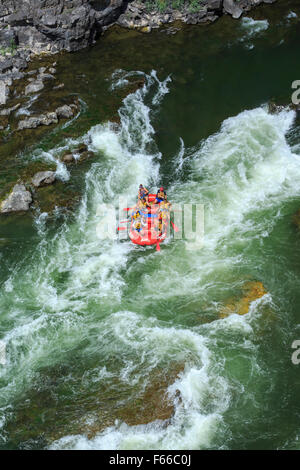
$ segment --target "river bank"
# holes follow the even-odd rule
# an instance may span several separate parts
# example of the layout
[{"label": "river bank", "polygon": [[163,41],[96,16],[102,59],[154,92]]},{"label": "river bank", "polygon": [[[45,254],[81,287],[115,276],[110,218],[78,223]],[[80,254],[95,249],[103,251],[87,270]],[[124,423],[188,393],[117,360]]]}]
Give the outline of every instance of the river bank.
[{"label": "river bank", "polygon": [[[81,0],[66,4],[63,0],[57,0],[56,4],[44,2],[41,6],[32,1],[27,8],[21,11],[15,9],[14,2],[6,2],[0,8],[0,36],[3,45],[0,60],[0,100],[0,139],[3,145],[17,134],[22,133],[24,143],[28,138],[37,137],[45,132],[42,128],[55,128],[58,124],[62,125],[80,113],[81,105],[77,98],[65,93],[65,84],[57,76],[55,53],[62,51],[75,51],[93,44],[108,27],[116,24],[124,28],[141,32],[149,32],[177,22],[177,26],[166,26],[165,33],[173,35],[178,31],[178,21],[188,24],[208,23],[213,22],[224,14],[239,18],[241,14],[262,3],[275,3],[272,1],[250,0],[239,2],[239,6],[225,0],[208,0],[200,4],[180,3],[175,6],[167,2],[159,3],[126,2],[122,0],[109,2],[89,2]],[[5,213],[14,206],[4,198],[14,198],[13,187],[10,183],[2,187],[0,196],[3,206],[1,212]],[[51,165],[42,164],[38,170],[43,171],[53,171]],[[14,183],[26,184],[19,174]],[[28,188],[24,187],[23,195],[29,202]],[[16,201],[15,207],[30,207]],[[35,177],[31,171],[30,178]]]},{"label": "river bank", "polygon": [[[12,92],[11,87],[14,81],[18,81],[29,74],[25,72],[30,61],[40,54],[53,54],[63,51],[71,52],[90,46],[110,27],[115,24],[131,29],[136,29],[142,32],[148,32],[165,24],[170,24],[179,21],[189,24],[204,24],[215,21],[226,13],[237,19],[244,13],[262,4],[273,4],[277,0],[242,0],[237,3],[233,0],[223,0],[181,1],[173,2],[166,0],[160,0],[144,2],[140,1],[116,0],[98,1],[78,0],[68,1],[62,0],[37,2],[30,0],[22,10],[17,9],[13,1],[2,1],[0,5],[0,106],[5,106]],[[36,76],[34,86],[37,91],[43,87],[43,80]],[[4,111],[4,115],[8,115],[16,109],[9,107]],[[176,33],[176,28],[170,28],[170,34]]]}]

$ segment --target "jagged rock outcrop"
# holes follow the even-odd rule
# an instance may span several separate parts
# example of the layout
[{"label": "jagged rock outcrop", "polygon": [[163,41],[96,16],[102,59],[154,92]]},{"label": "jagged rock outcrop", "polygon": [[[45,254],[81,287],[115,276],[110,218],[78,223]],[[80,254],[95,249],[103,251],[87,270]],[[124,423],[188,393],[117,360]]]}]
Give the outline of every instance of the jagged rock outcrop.
[{"label": "jagged rock outcrop", "polygon": [[[22,46],[29,47],[32,51],[39,52],[45,50],[56,52],[61,50],[74,51],[92,44],[96,38],[102,27],[115,21],[123,9],[126,9],[127,1],[123,0],[111,0],[108,7],[101,11],[95,11],[90,0],[27,0],[22,2],[22,8],[20,8],[20,2],[16,0],[0,0],[0,21],[3,26],[0,30],[0,38],[8,47],[13,43]],[[4,26],[9,26],[9,29],[5,30]]]},{"label": "jagged rock outcrop", "polygon": [[229,13],[233,18],[238,19],[242,15],[243,11],[243,10],[238,4],[235,0],[224,0],[223,3],[224,12],[227,13]]},{"label": "jagged rock outcrop", "polygon": [[183,2],[178,9],[174,9],[172,0],[166,0],[166,7],[163,12],[158,8],[156,2],[149,3],[145,0],[135,0],[129,3],[125,12],[119,16],[117,23],[121,26],[127,28],[140,30],[142,32],[150,32],[153,28],[157,28],[164,24],[171,23],[178,20],[190,24],[210,23],[215,21],[224,14],[228,14],[237,19],[245,12],[249,11],[250,9],[263,3],[273,3],[277,0],[201,0],[195,8],[191,8],[191,2]]},{"label": "jagged rock outcrop", "polygon": [[32,183],[35,188],[36,188],[54,183],[55,179],[56,179],[56,175],[54,171],[44,171],[36,173],[32,179]]},{"label": "jagged rock outcrop", "polygon": [[[19,0],[0,0],[0,42],[7,47],[16,46],[23,47],[37,53],[43,51],[55,52],[63,50],[74,51],[92,44],[100,33],[119,19],[119,24],[126,27],[133,27],[137,23],[142,23],[141,27],[149,26],[156,27],[157,23],[167,23],[179,19],[190,23],[203,22],[205,17],[207,21],[211,21],[226,12],[236,18],[240,17],[242,13],[262,3],[273,3],[277,0],[201,0],[201,8],[192,13],[188,2],[179,10],[174,9],[171,0],[167,4],[165,12],[159,12],[156,2],[124,0],[108,0],[100,4],[92,0],[23,0],[21,9]],[[149,12],[149,8],[153,3],[153,11]],[[153,17],[154,11],[159,20]],[[3,67],[10,67],[8,63]],[[26,62],[22,65],[26,67]]]},{"label": "jagged rock outcrop", "polygon": [[33,129],[43,125],[49,126],[49,125],[58,123],[58,118],[56,112],[48,112],[46,114],[34,117],[32,117],[19,121],[18,126],[18,130],[29,129]]},{"label": "jagged rock outcrop", "polygon": [[25,88],[25,95],[31,94],[32,93],[36,93],[40,91],[44,88],[44,85],[42,80],[37,80],[28,84]]},{"label": "jagged rock outcrop", "polygon": [[[97,37],[111,25],[116,23],[125,28],[133,28],[145,33],[164,24],[172,23],[179,20],[188,24],[210,23],[215,21],[224,14],[230,14],[234,18],[238,18],[253,7],[265,3],[273,3],[277,0],[201,0],[195,10],[191,9],[191,0],[184,2],[176,9],[172,0],[166,0],[166,7],[163,12],[159,10],[157,1],[141,0],[70,0],[23,0],[20,7],[20,0],[0,0],[0,43],[4,49],[0,57],[0,107],[5,107],[9,98],[16,95],[11,85],[16,80],[29,76],[32,72],[26,72],[29,62],[35,54],[43,52],[54,53],[64,50],[75,51],[90,45],[94,43]],[[43,89],[45,80],[54,80],[55,68],[51,67],[48,72],[40,71],[38,76],[34,78],[30,76],[26,84],[25,95],[36,93]],[[43,116],[39,123],[35,117],[21,121],[18,129],[31,128],[56,122],[55,117]],[[71,116],[71,111],[64,108],[57,113],[57,119]],[[169,34],[176,33],[176,28],[171,27],[165,31]],[[55,84],[54,90],[61,88],[63,84]],[[6,129],[6,125],[2,123],[0,129]]]},{"label": "jagged rock outcrop", "polygon": [[46,49],[53,52],[65,49],[71,51],[92,43],[95,38],[97,30],[95,18],[95,12],[87,0],[31,0],[23,1],[21,9],[19,2],[14,0],[1,0],[0,7],[0,15],[3,25],[10,25],[11,35],[16,44],[29,47],[34,51],[38,52]]},{"label": "jagged rock outcrop", "polygon": [[0,203],[0,213],[4,214],[8,214],[8,213],[25,211],[29,210],[30,205],[32,202],[32,197],[30,191],[28,191],[23,183],[15,185],[9,195],[5,200]]},{"label": "jagged rock outcrop", "polygon": [[78,108],[76,104],[72,104],[68,105],[64,105],[58,108],[54,111],[43,114],[36,116],[29,117],[19,121],[17,129],[19,130],[28,129],[33,129],[43,125],[48,126],[52,124],[57,124],[60,119],[66,119],[70,118],[74,115]]},{"label": "jagged rock outcrop", "polygon": [[64,105],[58,108],[57,107],[56,113],[58,117],[59,118],[63,118],[67,119],[72,117],[76,108],[75,105]]}]

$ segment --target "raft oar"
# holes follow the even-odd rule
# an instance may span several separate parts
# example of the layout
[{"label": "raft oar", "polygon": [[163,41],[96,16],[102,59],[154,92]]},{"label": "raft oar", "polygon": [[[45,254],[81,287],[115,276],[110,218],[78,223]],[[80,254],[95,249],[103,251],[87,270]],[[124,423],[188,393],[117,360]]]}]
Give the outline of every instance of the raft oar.
[{"label": "raft oar", "polygon": [[172,226],[175,232],[178,232],[179,230],[179,228],[171,221]]},{"label": "raft oar", "polygon": [[157,239],[156,246],[156,251],[160,251],[160,245],[158,240]]},{"label": "raft oar", "polygon": [[131,207],[127,208],[123,208],[124,211],[129,211],[135,208],[133,207],[129,208]]},{"label": "raft oar", "polygon": [[124,227],[118,227],[117,229],[118,231],[122,230],[126,230],[128,228]]}]

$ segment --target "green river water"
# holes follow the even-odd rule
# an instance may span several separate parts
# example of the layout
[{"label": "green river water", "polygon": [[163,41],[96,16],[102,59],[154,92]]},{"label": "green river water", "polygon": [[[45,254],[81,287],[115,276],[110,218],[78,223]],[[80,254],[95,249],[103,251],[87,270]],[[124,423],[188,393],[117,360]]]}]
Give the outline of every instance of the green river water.
[{"label": "green river water", "polygon": [[[36,160],[56,163],[58,178],[82,197],[73,212],[66,213],[57,208],[51,215],[33,208],[31,215],[0,218],[0,339],[7,344],[7,363],[0,367],[0,448],[9,449],[298,449],[300,445],[300,367],[291,362],[293,340],[300,339],[299,321],[300,289],[300,235],[292,220],[300,205],[300,121],[295,112],[286,108],[277,114],[269,114],[266,105],[271,99],[287,105],[291,100],[291,83],[300,78],[300,6],[293,0],[257,9],[240,22],[225,17],[211,26],[184,27],[174,35],[159,30],[149,35],[113,28],[91,49],[57,57],[58,78],[66,84],[64,91],[81,99],[81,114],[72,122],[34,137],[17,137],[3,141],[0,151],[0,184],[14,180],[16,169]],[[205,213],[204,246],[198,250],[189,250],[188,241],[169,239],[159,252],[133,246],[129,241],[98,240],[98,204],[118,202],[120,194],[133,203],[139,182],[154,190],[163,183],[172,202],[203,204]],[[220,310],[229,300],[243,297],[243,285],[249,281],[261,281],[267,293],[250,304],[249,314],[220,318]],[[93,160],[69,169],[57,161],[58,153],[83,141],[97,154]],[[175,408],[166,421],[154,407],[165,391]],[[144,80],[144,86],[121,100],[128,76]],[[108,121],[117,110],[120,118],[119,126]]]}]

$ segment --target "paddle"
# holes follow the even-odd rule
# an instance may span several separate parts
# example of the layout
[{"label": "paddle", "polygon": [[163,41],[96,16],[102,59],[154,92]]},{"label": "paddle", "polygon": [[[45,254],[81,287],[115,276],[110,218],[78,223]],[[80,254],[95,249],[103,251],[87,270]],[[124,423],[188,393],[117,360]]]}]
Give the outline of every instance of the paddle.
[{"label": "paddle", "polygon": [[171,221],[172,226],[175,232],[178,232],[179,230],[179,228]]},{"label": "paddle", "polygon": [[160,245],[158,240],[157,239],[156,246],[156,251],[160,251]]},{"label": "paddle", "polygon": [[127,228],[125,227],[118,227],[117,229],[118,231],[123,230],[127,230]]}]

